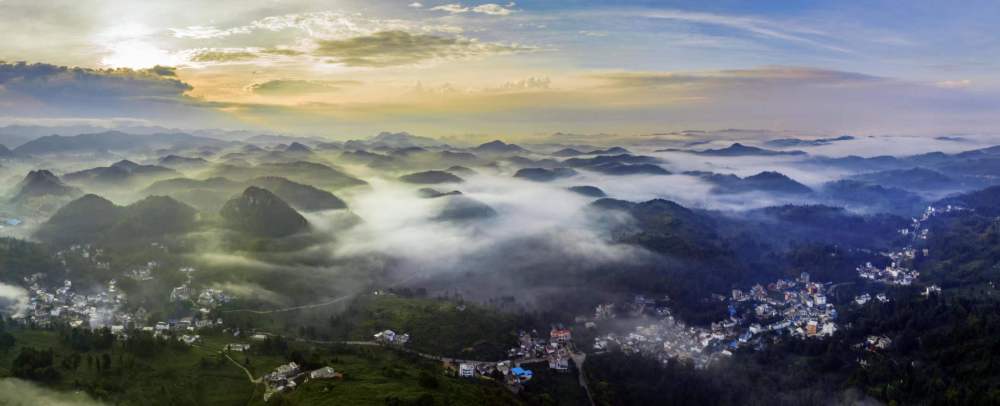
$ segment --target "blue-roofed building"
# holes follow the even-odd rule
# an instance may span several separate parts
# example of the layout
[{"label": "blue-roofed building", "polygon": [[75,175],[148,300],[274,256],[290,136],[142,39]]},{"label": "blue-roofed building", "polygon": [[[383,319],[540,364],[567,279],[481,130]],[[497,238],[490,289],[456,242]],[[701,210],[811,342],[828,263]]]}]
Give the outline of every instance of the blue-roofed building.
[{"label": "blue-roofed building", "polygon": [[524,369],[520,367],[515,367],[511,369],[511,373],[516,377],[522,382],[525,382],[529,380],[533,377],[533,372],[530,370]]}]

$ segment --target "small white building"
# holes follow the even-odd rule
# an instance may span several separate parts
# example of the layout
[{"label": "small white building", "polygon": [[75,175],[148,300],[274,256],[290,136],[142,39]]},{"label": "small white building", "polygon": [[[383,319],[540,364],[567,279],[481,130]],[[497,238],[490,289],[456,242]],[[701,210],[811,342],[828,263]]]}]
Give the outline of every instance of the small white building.
[{"label": "small white building", "polygon": [[458,376],[468,378],[474,377],[475,373],[475,368],[473,364],[469,363],[463,363],[459,365]]}]

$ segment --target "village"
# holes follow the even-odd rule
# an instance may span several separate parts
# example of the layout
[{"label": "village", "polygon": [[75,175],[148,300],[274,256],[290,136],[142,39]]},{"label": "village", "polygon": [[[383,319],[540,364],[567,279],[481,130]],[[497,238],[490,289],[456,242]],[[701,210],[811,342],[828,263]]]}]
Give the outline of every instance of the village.
[{"label": "village", "polygon": [[[172,337],[191,346],[201,340],[196,330],[223,326],[223,319],[212,316],[219,307],[231,301],[233,297],[218,289],[207,288],[199,291],[190,287],[191,275],[196,270],[192,268],[179,269],[188,275],[187,282],[170,293],[170,302],[183,301],[189,303],[187,314],[165,320],[150,320],[150,313],[144,307],[128,310],[126,294],[119,289],[117,279],[112,279],[92,293],[86,295],[75,289],[71,280],[65,280],[60,287],[53,289],[40,286],[41,274],[36,274],[23,278],[29,295],[25,311],[15,315],[14,319],[39,328],[48,328],[58,324],[64,324],[72,328],[84,328],[92,330],[107,329],[119,339],[126,339],[131,332],[138,331],[149,333],[156,337]],[[100,250],[93,250],[85,246],[75,246],[68,249],[71,253],[93,260],[99,265],[104,263],[97,260],[101,254]],[[60,252],[57,257],[65,262],[67,252]],[[139,269],[148,269],[156,266],[154,261]],[[125,275],[132,276],[140,273],[133,269]]]},{"label": "village", "polygon": [[[826,296],[830,284],[810,281],[809,273],[802,273],[797,280],[780,279],[766,286],[756,284],[748,291],[734,289],[728,298],[717,296],[718,300],[727,301],[729,317],[718,322],[712,323],[710,328],[688,326],[674,317],[666,307],[656,307],[653,315],[657,322],[637,326],[633,331],[626,334],[607,334],[596,338],[593,348],[599,352],[614,347],[626,352],[639,353],[665,361],[676,358],[690,361],[695,367],[704,368],[721,357],[731,355],[733,350],[748,346],[759,348],[764,334],[786,335],[798,338],[822,338],[832,336],[837,330],[837,312]],[[597,307],[595,318],[605,317],[611,304]],[[631,307],[639,306],[638,302],[646,300],[641,297]]]},{"label": "village", "polygon": [[[891,261],[885,266],[880,268],[869,262],[856,268],[857,273],[860,278],[882,284],[900,286],[911,286],[919,276],[919,272],[910,268],[905,264],[910,264],[915,259],[917,252],[914,243],[928,238],[929,230],[926,226],[927,221],[938,215],[960,211],[969,210],[960,206],[946,205],[940,208],[928,206],[919,218],[913,218],[909,227],[899,230],[901,235],[910,239],[910,243],[899,249],[883,253]],[[923,256],[929,256],[929,250],[925,248],[920,251]]]}]

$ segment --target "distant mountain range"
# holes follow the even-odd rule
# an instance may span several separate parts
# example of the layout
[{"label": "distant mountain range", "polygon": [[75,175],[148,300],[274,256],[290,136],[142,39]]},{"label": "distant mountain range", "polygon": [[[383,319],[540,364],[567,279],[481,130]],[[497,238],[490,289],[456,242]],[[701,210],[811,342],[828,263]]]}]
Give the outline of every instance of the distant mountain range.
[{"label": "distant mountain range", "polygon": [[699,151],[687,151],[699,155],[705,156],[728,157],[759,156],[803,156],[808,155],[803,151],[779,151],[769,150],[757,147],[744,145],[740,143],[733,143],[728,147],[720,149],[710,149]]},{"label": "distant mountain range", "polygon": [[180,176],[178,172],[166,167],[154,165],[143,165],[127,160],[123,160],[106,167],[99,167],[66,174],[63,178],[68,182],[96,185],[115,186],[125,186],[136,181],[153,181],[166,178]]},{"label": "distant mountain range", "polygon": [[766,141],[764,144],[770,147],[782,148],[801,147],[811,147],[827,145],[837,142],[854,140],[855,137],[847,135],[837,137],[812,139],[789,138],[775,139]]},{"label": "distant mountain range", "polygon": [[689,171],[684,174],[698,177],[714,185],[713,193],[726,194],[756,192],[763,192],[785,194],[807,194],[813,192],[810,188],[778,172],[767,171],[743,178],[733,174],[724,175],[709,172]]},{"label": "distant mountain range", "polygon": [[149,151],[166,148],[175,149],[185,149],[203,147],[223,147],[234,144],[228,142],[206,137],[201,137],[183,133],[174,133],[143,135],[126,133],[118,131],[108,131],[104,132],[69,136],[51,135],[31,140],[13,149],[16,153],[32,155],[65,154],[72,154],[114,151],[128,152]]}]

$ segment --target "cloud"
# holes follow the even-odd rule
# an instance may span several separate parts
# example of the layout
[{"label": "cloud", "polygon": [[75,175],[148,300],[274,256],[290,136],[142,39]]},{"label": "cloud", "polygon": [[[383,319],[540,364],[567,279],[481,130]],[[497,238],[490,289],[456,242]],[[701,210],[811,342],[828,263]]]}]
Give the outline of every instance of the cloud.
[{"label": "cloud", "polygon": [[0,63],[0,83],[5,95],[14,95],[27,96],[38,100],[55,102],[91,99],[167,98],[180,96],[193,88],[189,85],[175,78],[174,69],[161,67],[144,70],[123,69],[103,69],[73,68],[42,63],[30,64],[19,62],[17,63]]},{"label": "cloud", "polygon": [[105,118],[158,119],[173,120],[182,116],[189,119],[199,119],[200,125],[222,125],[229,122],[227,118],[210,108],[211,104],[189,96],[194,87],[178,78],[173,68],[158,66],[148,69],[96,69],[62,66],[40,63],[0,63],[0,114],[19,117],[88,118],[96,119]]},{"label": "cloud", "polygon": [[515,2],[510,2],[506,6],[494,3],[487,3],[475,6],[471,8],[458,3],[453,3],[436,6],[430,9],[434,11],[443,11],[452,14],[459,14],[471,12],[496,16],[508,16],[516,11],[511,8],[515,6]]},{"label": "cloud", "polygon": [[472,8],[472,11],[478,13],[499,16],[503,16],[510,15],[516,11],[510,8],[515,4],[511,2],[508,7],[493,3],[486,3]]},{"label": "cloud", "polygon": [[858,73],[799,67],[767,67],[756,69],[726,70],[697,72],[627,72],[594,74],[592,77],[605,81],[611,86],[623,88],[678,87],[697,85],[773,84],[791,84],[795,83],[806,84],[839,85],[873,83],[889,81],[882,78]]},{"label": "cloud", "polygon": [[454,3],[450,4],[441,5],[430,8],[430,10],[437,11],[444,11],[453,14],[467,13],[471,9],[460,4]]},{"label": "cloud", "polygon": [[528,78],[516,81],[509,81],[496,88],[489,88],[485,91],[503,92],[510,91],[542,90],[549,89],[551,82],[550,78],[546,77],[530,77]]},{"label": "cloud", "polygon": [[448,24],[437,24],[399,19],[370,18],[356,13],[345,13],[330,11],[318,11],[320,12],[297,13],[269,16],[252,21],[248,24],[226,28],[211,26],[193,26],[169,29],[176,38],[205,39],[215,39],[261,32],[281,32],[291,30],[302,31],[308,38],[327,39],[342,39],[362,35],[368,35],[381,31],[398,30],[425,33],[459,33],[463,31],[461,27]]},{"label": "cloud", "polygon": [[193,54],[190,60],[194,62],[236,62],[253,60],[258,58],[260,54],[254,52],[242,51],[219,51],[205,50]]},{"label": "cloud", "polygon": [[254,26],[243,26],[226,29],[222,29],[212,26],[191,26],[182,28],[172,28],[168,29],[173,33],[173,37],[180,38],[202,39],[221,38],[239,34],[248,34],[253,31]]},{"label": "cloud", "polygon": [[423,4],[419,2],[413,2],[409,4],[408,7],[415,8],[422,8],[423,6]]},{"label": "cloud", "polygon": [[28,293],[25,289],[16,286],[0,283],[0,309],[11,314],[20,314],[27,308],[28,300],[29,300]]},{"label": "cloud", "polygon": [[344,87],[360,84],[360,82],[351,80],[328,81],[316,80],[306,80],[282,79],[251,84],[247,89],[249,92],[260,95],[274,95],[278,96],[335,92],[340,90]]},{"label": "cloud", "polygon": [[413,34],[403,31],[384,31],[370,35],[341,40],[318,41],[314,55],[333,58],[332,62],[357,67],[382,67],[414,64],[430,60],[463,58],[530,51],[535,48],[515,44],[485,43],[472,39],[422,34]]},{"label": "cloud", "polygon": [[639,17],[679,21],[693,24],[712,25],[747,32],[760,37],[781,40],[834,51],[842,53],[853,53],[851,50],[828,43],[829,37],[823,32],[786,23],[781,23],[759,18],[673,10],[658,10],[640,13]]},{"label": "cloud", "polygon": [[62,406],[94,406],[103,404],[94,400],[83,394],[79,393],[60,392],[39,386],[30,382],[12,378],[0,379],[0,404],[7,405],[39,405]]},{"label": "cloud", "polygon": [[970,80],[964,79],[962,80],[947,80],[936,82],[935,85],[942,88],[966,88],[972,85],[973,82]]}]

